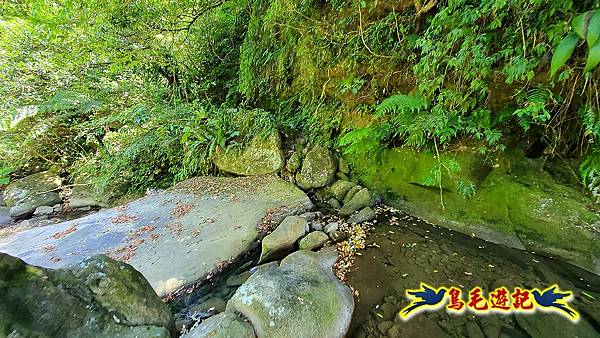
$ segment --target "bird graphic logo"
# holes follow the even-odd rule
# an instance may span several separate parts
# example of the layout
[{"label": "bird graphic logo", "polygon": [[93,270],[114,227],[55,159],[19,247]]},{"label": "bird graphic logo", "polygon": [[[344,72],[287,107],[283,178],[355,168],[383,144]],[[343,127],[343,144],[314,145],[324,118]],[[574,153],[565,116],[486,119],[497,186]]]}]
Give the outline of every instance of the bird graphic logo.
[{"label": "bird graphic logo", "polygon": [[541,311],[550,312],[558,312],[574,322],[577,322],[579,318],[579,314],[567,305],[567,302],[573,299],[573,293],[569,291],[563,292],[559,290],[557,285],[553,285],[542,291],[535,289],[532,292],[535,301]]},{"label": "bird graphic logo", "polygon": [[406,295],[409,300],[411,300],[410,304],[400,311],[400,316],[405,320],[407,320],[411,317],[425,310],[438,310],[444,306],[444,300],[446,295],[447,289],[443,287],[436,289],[424,283],[420,283],[420,289],[410,290],[406,290]]}]

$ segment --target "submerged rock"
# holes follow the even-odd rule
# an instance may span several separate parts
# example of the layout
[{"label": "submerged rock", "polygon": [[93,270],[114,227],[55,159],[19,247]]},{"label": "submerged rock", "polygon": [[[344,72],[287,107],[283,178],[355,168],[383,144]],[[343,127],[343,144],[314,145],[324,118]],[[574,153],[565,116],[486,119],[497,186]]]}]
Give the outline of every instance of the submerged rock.
[{"label": "submerged rock", "polygon": [[284,254],[292,248],[298,240],[304,236],[309,230],[309,225],[305,218],[297,216],[288,216],[272,233],[264,238],[262,242],[262,250],[260,260],[261,263],[272,259],[279,258],[281,254]]},{"label": "submerged rock", "polygon": [[281,139],[278,133],[273,133],[265,139],[260,136],[256,136],[243,150],[236,149],[217,152],[214,162],[219,169],[225,172],[243,176],[253,176],[271,174],[279,171],[285,166],[285,158],[281,146]]},{"label": "submerged rock", "polygon": [[227,305],[227,310],[241,313],[251,322],[258,337],[282,338],[293,337],[344,337],[348,330],[354,307],[354,300],[351,290],[334,276],[332,267],[337,258],[337,252],[333,249],[325,249],[318,253],[305,250],[296,252],[285,258],[280,266],[260,270],[253,274],[247,282],[238,289]]},{"label": "submerged rock", "polygon": [[161,301],[141,274],[128,265],[102,256],[97,256],[87,260],[79,266],[69,270],[49,270],[29,265],[17,258],[0,253],[0,297],[2,301],[0,308],[0,335],[19,337],[37,336],[41,333],[48,336],[93,337],[170,337],[174,330],[173,317],[168,306]]},{"label": "submerged rock", "polygon": [[337,164],[330,150],[321,146],[315,146],[312,150],[308,152],[303,162],[301,170],[296,176],[297,183],[302,189],[307,190],[325,187],[333,182],[337,168]]},{"label": "submerged rock", "polygon": [[186,334],[181,337],[183,338],[251,338],[256,338],[252,325],[233,313],[229,312],[223,312],[223,313],[213,316],[205,320],[199,325]]},{"label": "submerged rock", "polygon": [[372,220],[376,218],[376,214],[371,207],[367,207],[365,208],[364,208],[359,212],[350,216],[348,220],[348,223],[352,224],[356,224],[361,223]]},{"label": "submerged rock", "polygon": [[32,214],[38,206],[52,206],[62,201],[57,189],[61,186],[61,179],[55,174],[47,171],[34,174],[12,183],[7,187],[4,194],[7,206],[11,207],[10,212],[11,217],[18,218]]}]

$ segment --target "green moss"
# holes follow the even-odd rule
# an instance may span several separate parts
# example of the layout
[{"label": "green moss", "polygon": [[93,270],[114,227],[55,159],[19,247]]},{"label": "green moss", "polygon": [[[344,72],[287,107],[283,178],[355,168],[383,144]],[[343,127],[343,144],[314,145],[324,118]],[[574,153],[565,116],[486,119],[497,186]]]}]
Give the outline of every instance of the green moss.
[{"label": "green moss", "polygon": [[[391,202],[416,215],[428,220],[467,234],[473,234],[494,242],[560,257],[588,269],[598,271],[597,261],[600,256],[600,248],[597,244],[598,236],[593,228],[600,218],[594,209],[592,200],[578,189],[558,182],[544,170],[542,162],[525,158],[518,154],[493,155],[484,162],[479,156],[469,151],[442,155],[442,161],[449,158],[459,163],[462,169],[456,177],[443,177],[443,209],[441,202],[439,188],[423,186],[422,181],[429,167],[437,165],[437,161],[432,154],[398,148],[385,151],[376,159],[359,156],[351,156],[347,159],[365,186],[379,191]],[[471,199],[465,198],[454,189],[453,185],[457,179],[470,179],[477,187],[476,195]]]}]

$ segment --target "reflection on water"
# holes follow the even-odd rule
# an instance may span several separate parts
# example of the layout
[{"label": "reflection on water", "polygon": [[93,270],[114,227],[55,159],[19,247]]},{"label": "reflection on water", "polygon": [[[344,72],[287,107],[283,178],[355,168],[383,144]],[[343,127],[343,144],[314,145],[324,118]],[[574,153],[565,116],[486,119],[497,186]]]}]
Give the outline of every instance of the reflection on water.
[{"label": "reflection on water", "polygon": [[[586,337],[600,337],[600,277],[566,263],[530,253],[504,247],[476,239],[442,228],[431,225],[388,208],[380,208],[380,216],[367,241],[369,245],[355,261],[354,270],[348,275],[348,282],[360,294],[350,334],[354,337]],[[450,315],[443,311],[419,314],[408,322],[401,321],[398,315],[399,310],[409,304],[404,294],[405,290],[417,288],[422,281],[434,286],[460,286],[464,292],[478,285],[485,290],[492,290],[501,286],[509,287],[544,288],[556,283],[564,290],[573,290],[576,298],[571,304],[583,317],[577,325],[558,315],[537,313],[532,315],[496,315],[478,316],[468,313],[461,315]]]}]

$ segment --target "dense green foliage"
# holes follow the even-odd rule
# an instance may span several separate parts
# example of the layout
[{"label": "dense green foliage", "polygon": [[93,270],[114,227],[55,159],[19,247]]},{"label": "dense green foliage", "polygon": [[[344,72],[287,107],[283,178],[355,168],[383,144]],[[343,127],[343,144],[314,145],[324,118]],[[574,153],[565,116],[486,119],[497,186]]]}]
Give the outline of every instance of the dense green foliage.
[{"label": "dense green foliage", "polygon": [[[520,146],[533,156],[588,157],[581,167],[583,182],[593,190],[599,185],[600,117],[598,55],[599,1],[503,0],[445,0],[430,8],[413,1],[267,0],[188,0],[169,2],[155,0],[123,1],[30,0],[3,3],[0,14],[0,129],[0,167],[19,176],[51,165],[93,173],[98,187],[104,189],[115,183],[134,191],[165,185],[196,175],[215,172],[209,158],[220,148],[240,145],[256,134],[278,130],[295,137],[299,135],[316,142],[330,142],[350,153],[375,152],[385,146],[405,146],[445,153],[467,145],[483,154]],[[461,168],[441,162],[432,172],[431,186],[439,185],[442,170],[451,175]],[[465,196],[472,196],[475,187],[469,182],[456,182]],[[539,152],[529,149],[540,143],[544,145]]]}]

